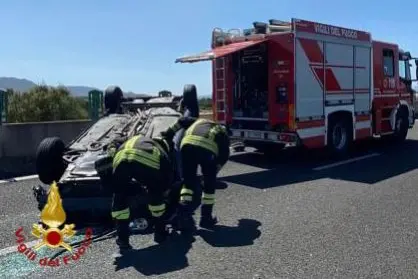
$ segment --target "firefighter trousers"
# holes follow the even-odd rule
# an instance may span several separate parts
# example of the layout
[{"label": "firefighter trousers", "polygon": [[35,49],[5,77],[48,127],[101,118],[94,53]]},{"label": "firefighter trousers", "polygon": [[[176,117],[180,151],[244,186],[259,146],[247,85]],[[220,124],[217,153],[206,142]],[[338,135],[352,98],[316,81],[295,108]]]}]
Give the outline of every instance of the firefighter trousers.
[{"label": "firefighter trousers", "polygon": [[[181,151],[182,155],[183,173],[183,185],[180,197],[180,203],[187,212],[192,214],[199,206],[201,204],[201,208],[202,218],[209,217],[212,215],[213,208],[215,201],[216,178],[217,174],[217,163],[215,154],[208,150],[199,146],[191,145],[187,144],[182,147]],[[203,176],[203,186],[201,189],[201,184],[197,174],[198,166],[200,166]]]},{"label": "firefighter trousers", "polygon": [[169,184],[163,177],[167,177],[158,170],[134,161],[131,162],[123,161],[114,169],[113,176],[113,192],[112,217],[116,219],[117,225],[118,238],[122,241],[128,241],[129,237],[129,222],[131,218],[129,203],[130,191],[130,182],[133,178],[140,183],[146,186],[148,190],[148,200],[149,198],[148,208],[156,224],[156,227],[162,223],[162,217],[165,213],[164,192],[169,188]]}]

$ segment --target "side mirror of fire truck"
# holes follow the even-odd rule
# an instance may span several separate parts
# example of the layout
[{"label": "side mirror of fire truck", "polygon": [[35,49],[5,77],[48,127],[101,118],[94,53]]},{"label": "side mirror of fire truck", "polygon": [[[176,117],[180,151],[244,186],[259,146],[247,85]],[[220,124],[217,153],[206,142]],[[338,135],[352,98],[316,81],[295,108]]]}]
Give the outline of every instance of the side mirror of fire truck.
[{"label": "side mirror of fire truck", "polygon": [[416,59],[415,60],[415,65],[416,65],[415,70],[416,74],[415,72],[416,76],[415,74],[415,80],[418,81],[418,58]]}]

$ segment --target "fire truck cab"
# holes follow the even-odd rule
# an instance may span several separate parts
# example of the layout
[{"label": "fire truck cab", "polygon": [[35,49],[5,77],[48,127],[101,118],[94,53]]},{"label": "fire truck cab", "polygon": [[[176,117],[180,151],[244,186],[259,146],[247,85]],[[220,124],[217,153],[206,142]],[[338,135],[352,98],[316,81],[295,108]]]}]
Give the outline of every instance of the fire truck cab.
[{"label": "fire truck cab", "polygon": [[178,58],[175,62],[188,63],[212,60],[213,100],[213,119],[227,126],[232,131],[232,138],[243,142],[247,145],[261,149],[281,148],[288,145],[302,145],[309,148],[329,147],[334,154],[346,154],[351,142],[375,136],[388,136],[399,141],[406,139],[408,129],[414,125],[414,111],[412,82],[417,80],[418,73],[417,66],[415,73],[411,73],[412,59],[418,67],[418,59],[411,57],[410,53],[402,50],[395,44],[372,40],[371,33],[292,18],[291,23],[272,19],[268,23],[253,22],[253,28],[242,30],[230,30],[226,32],[219,28],[213,29],[211,50],[199,54]]}]

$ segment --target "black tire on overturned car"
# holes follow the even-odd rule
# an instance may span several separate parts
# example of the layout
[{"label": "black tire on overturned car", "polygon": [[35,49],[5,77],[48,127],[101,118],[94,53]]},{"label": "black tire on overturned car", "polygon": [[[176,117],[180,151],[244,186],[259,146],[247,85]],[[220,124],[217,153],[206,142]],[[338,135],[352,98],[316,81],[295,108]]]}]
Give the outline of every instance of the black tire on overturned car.
[{"label": "black tire on overturned car", "polygon": [[105,109],[110,113],[115,113],[119,110],[120,104],[123,98],[123,92],[119,86],[109,86],[107,89],[106,87],[104,99]]},{"label": "black tire on overturned car", "polygon": [[66,148],[64,142],[60,138],[56,137],[49,137],[42,140],[38,147],[36,154],[36,170],[38,175],[41,182],[45,184],[50,184],[55,181],[57,182],[61,177],[65,171],[66,165],[62,157]]},{"label": "black tire on overturned car", "polygon": [[184,86],[183,93],[183,98],[184,102],[188,104],[191,103],[198,102],[197,91],[197,89],[195,85],[193,84],[187,84]]},{"label": "black tire on overturned car", "polygon": [[199,102],[197,93],[197,89],[195,85],[193,84],[187,84],[184,86],[183,93],[182,105],[192,110],[192,113],[198,113],[199,111]]}]

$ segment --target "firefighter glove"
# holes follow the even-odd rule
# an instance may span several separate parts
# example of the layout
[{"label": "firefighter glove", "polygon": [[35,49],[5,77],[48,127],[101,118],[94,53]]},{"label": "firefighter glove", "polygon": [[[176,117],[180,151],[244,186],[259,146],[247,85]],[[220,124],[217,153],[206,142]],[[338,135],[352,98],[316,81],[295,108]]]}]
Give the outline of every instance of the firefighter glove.
[{"label": "firefighter glove", "polygon": [[163,131],[160,133],[161,137],[162,137],[168,141],[171,141],[173,138],[175,134],[173,130],[170,128],[165,131]]}]

